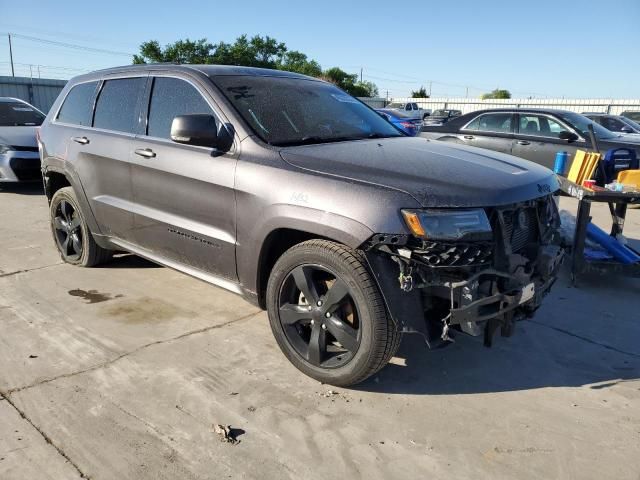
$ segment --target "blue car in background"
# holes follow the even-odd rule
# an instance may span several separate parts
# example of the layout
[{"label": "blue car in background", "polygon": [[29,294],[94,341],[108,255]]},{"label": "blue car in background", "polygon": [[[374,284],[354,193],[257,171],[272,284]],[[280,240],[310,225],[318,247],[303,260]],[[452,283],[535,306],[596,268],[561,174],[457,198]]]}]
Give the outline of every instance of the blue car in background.
[{"label": "blue car in background", "polygon": [[376,111],[394,125],[410,136],[416,136],[419,131],[423,121],[420,119],[413,118],[401,111],[383,108],[381,109],[376,109]]}]

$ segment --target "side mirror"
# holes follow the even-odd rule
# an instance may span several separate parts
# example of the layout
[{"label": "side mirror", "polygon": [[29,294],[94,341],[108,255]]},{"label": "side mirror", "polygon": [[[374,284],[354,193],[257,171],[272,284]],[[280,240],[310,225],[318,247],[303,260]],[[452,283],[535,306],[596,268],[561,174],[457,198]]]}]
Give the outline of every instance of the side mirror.
[{"label": "side mirror", "polygon": [[575,133],[567,131],[561,131],[558,135],[558,139],[564,140],[570,143],[575,141],[579,138]]},{"label": "side mirror", "polygon": [[619,130],[623,133],[633,133],[633,131],[630,127],[626,126],[624,126]]},{"label": "side mirror", "polygon": [[217,148],[220,144],[215,117],[209,114],[190,114],[177,116],[173,119],[170,132],[171,140],[177,143],[207,147],[213,148]]}]

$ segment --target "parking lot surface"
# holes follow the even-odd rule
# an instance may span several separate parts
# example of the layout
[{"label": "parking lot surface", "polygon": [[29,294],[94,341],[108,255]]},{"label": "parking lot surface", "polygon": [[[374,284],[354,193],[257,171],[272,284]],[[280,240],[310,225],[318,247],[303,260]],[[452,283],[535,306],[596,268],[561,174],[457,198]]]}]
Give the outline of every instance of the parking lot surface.
[{"label": "parking lot surface", "polygon": [[[459,335],[452,347],[428,351],[419,337],[405,336],[398,356],[376,376],[350,390],[323,385],[300,374],[280,353],[270,331],[266,314],[230,293],[130,255],[123,255],[101,268],[84,269],[62,264],[50,237],[47,201],[34,186],[0,187],[0,479],[98,479],[345,478],[640,479],[640,282],[616,277],[588,276],[574,289],[563,276],[533,320],[519,323],[514,338],[496,338],[493,349],[484,349],[481,339]],[[629,211],[625,234],[640,240],[640,210]],[[222,442],[214,428],[230,425],[238,444]],[[609,212],[597,204],[592,213],[604,224]],[[573,202],[563,199],[563,207],[576,210]]]}]

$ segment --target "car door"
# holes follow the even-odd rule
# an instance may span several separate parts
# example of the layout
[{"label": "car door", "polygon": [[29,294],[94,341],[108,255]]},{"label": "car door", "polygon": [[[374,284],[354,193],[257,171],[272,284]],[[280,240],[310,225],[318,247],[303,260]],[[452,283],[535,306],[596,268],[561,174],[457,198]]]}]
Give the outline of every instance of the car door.
[{"label": "car door", "polygon": [[495,112],[491,113],[482,113],[473,119],[460,129],[458,139],[466,145],[478,147],[509,154],[511,153],[514,139],[513,129],[514,119],[514,114],[511,112]]},{"label": "car door", "polygon": [[[131,240],[133,223],[130,156],[130,143],[133,139],[139,120],[138,115],[140,102],[146,81],[146,73],[143,77],[111,78],[102,81],[98,87],[95,109],[92,113],[92,128],[76,126],[70,133],[67,154],[79,176],[93,213],[103,234],[120,239]],[[65,116],[65,105],[76,88],[78,93],[86,97],[91,89],[95,90],[97,85],[81,84],[73,88],[60,111],[58,121]],[[92,96],[85,100],[93,102]]]},{"label": "car door", "polygon": [[170,140],[171,123],[177,115],[204,113],[215,115],[220,126],[220,116],[214,110],[212,100],[204,89],[191,80],[172,76],[155,76],[149,80],[146,126],[142,134],[137,136],[132,148],[133,194],[136,205],[136,213],[134,218],[136,243],[152,255],[233,280],[237,279],[235,259],[235,206],[234,179],[237,156],[235,148],[225,154],[210,148],[175,143]]},{"label": "car door", "polygon": [[585,141],[581,138],[570,143],[566,140],[559,138],[561,132],[575,132],[563,122],[556,118],[546,114],[530,113],[520,113],[518,116],[516,136],[512,154],[521,157],[547,167],[553,169],[557,152],[562,151],[569,152],[569,165],[577,149],[585,147]]}]

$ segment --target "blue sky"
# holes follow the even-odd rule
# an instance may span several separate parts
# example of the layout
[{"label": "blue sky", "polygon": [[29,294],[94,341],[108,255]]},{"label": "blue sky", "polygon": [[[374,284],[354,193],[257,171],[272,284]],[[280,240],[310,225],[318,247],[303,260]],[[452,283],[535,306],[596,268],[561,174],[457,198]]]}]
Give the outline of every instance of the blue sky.
[{"label": "blue sky", "polygon": [[[421,85],[431,85],[433,96],[464,96],[468,92],[471,97],[497,87],[509,89],[515,96],[605,98],[640,98],[640,0],[580,1],[425,1],[397,2],[320,0],[316,2],[247,0],[241,2],[182,0],[178,2],[157,1],[113,0],[108,2],[0,0],[0,75],[9,73],[7,32],[114,51],[136,53],[141,42],[153,38],[164,44],[183,38],[233,41],[240,33],[270,35],[317,60],[325,68],[337,66],[355,74],[363,68],[364,78],[377,84],[383,96],[387,89],[391,96],[402,96]],[[59,78],[98,68],[130,63],[129,56],[79,51],[16,37],[13,43],[17,73],[29,75],[28,64],[41,65],[41,75]]]}]

